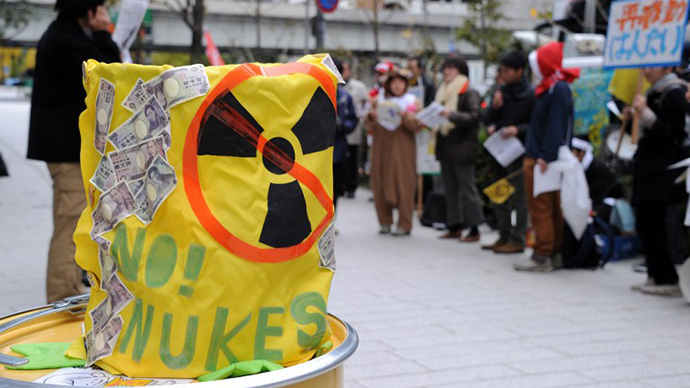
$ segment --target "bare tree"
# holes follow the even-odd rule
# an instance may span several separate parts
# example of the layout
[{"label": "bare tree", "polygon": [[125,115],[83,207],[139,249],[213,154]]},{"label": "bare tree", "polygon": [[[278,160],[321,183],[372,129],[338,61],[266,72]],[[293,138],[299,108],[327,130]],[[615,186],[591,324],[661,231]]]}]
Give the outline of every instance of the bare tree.
[{"label": "bare tree", "polygon": [[371,8],[369,11],[369,4],[359,4],[358,9],[364,17],[364,23],[372,29],[374,41],[374,45],[375,59],[378,61],[380,57],[380,27],[388,22],[393,16],[397,8],[394,7],[389,9],[386,15],[382,18],[383,0],[371,0]]},{"label": "bare tree", "polygon": [[190,49],[191,59],[191,63],[198,63],[202,61],[204,57],[204,50],[202,42],[203,34],[204,15],[205,11],[204,4],[204,0],[158,0],[168,8],[179,16],[182,20],[192,31],[192,40]]},{"label": "bare tree", "polygon": [[4,42],[12,38],[24,29],[28,23],[31,12],[31,7],[28,0],[16,0],[12,1],[4,0],[0,0],[0,42]]}]

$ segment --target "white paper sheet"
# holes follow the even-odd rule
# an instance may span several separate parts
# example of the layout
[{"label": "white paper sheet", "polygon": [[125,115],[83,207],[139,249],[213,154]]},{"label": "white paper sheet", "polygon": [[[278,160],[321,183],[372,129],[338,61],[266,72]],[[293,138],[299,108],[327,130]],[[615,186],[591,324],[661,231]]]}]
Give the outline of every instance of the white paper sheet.
[{"label": "white paper sheet", "polygon": [[515,137],[505,138],[502,135],[506,128],[501,128],[500,130],[496,131],[484,142],[484,146],[489,152],[503,167],[507,167],[518,158],[524,154],[526,150],[520,140]]},{"label": "white paper sheet", "polygon": [[112,35],[113,40],[119,47],[121,51],[126,54],[123,59],[125,62],[128,58],[131,63],[131,58],[128,51],[135,40],[148,7],[148,0],[124,0],[120,3],[120,7],[116,25]]},{"label": "white paper sheet", "polygon": [[188,379],[164,379],[142,378],[130,378],[123,376],[115,376],[103,370],[96,368],[63,368],[55,371],[34,381],[36,383],[55,385],[76,386],[102,387],[106,385],[114,387],[117,386],[151,386],[189,384],[194,380]]},{"label": "white paper sheet", "polygon": [[620,119],[624,118],[623,117],[623,115],[614,101],[610,100],[606,105],[607,108],[615,115]]},{"label": "white paper sheet", "polygon": [[671,165],[666,168],[669,170],[671,170],[683,167],[690,167],[690,158],[688,158]]},{"label": "white paper sheet", "polygon": [[558,162],[553,162],[548,164],[546,172],[542,173],[540,166],[535,163],[534,170],[534,179],[533,194],[535,198],[540,194],[560,190],[561,182],[561,170]]},{"label": "white paper sheet", "polygon": [[428,106],[421,111],[415,117],[426,126],[430,128],[433,128],[449,122],[449,120],[440,114],[445,110],[443,106],[436,102],[434,102]]}]

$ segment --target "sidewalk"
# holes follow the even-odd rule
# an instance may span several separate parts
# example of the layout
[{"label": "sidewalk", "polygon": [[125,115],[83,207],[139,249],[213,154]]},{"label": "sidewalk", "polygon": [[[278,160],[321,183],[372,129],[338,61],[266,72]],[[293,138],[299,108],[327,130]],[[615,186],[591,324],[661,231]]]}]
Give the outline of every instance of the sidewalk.
[{"label": "sidewalk", "polygon": [[[491,388],[585,387],[594,388],[665,388],[690,387],[690,305],[683,300],[648,296],[630,291],[630,285],[644,281],[644,276],[631,272],[631,261],[611,263],[603,271],[559,271],[549,274],[516,273],[510,265],[518,257],[498,256],[479,249],[479,244],[462,244],[456,241],[438,241],[436,231],[417,226],[410,237],[379,236],[369,191],[359,190],[355,200],[339,200],[336,247],[338,264],[328,310],[351,323],[361,336],[360,347],[346,365],[346,388],[492,387]],[[11,179],[0,179],[0,314],[43,303],[47,245],[51,232],[51,182],[44,164],[24,159],[28,120],[28,102],[3,100],[0,92],[0,151],[10,167]],[[495,233],[484,233],[483,242],[493,241]]]}]

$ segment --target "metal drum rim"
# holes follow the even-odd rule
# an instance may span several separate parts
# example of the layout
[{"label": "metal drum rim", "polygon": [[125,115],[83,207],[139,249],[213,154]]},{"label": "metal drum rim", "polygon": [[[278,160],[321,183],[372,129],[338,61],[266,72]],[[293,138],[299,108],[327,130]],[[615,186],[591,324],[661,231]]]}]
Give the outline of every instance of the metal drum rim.
[{"label": "metal drum rim", "polygon": [[[357,349],[359,342],[359,338],[355,329],[348,323],[329,313],[328,315],[342,323],[346,329],[346,337],[338,347],[321,356],[300,364],[271,372],[223,380],[176,385],[175,387],[184,388],[220,388],[274,388],[283,387],[302,382],[324,374],[342,365]],[[20,381],[0,377],[0,388],[63,388],[66,386]],[[26,310],[22,313],[51,306],[43,306],[35,309]],[[20,313],[12,313],[3,318],[11,317]],[[72,386],[78,388],[90,388],[88,387]]]}]

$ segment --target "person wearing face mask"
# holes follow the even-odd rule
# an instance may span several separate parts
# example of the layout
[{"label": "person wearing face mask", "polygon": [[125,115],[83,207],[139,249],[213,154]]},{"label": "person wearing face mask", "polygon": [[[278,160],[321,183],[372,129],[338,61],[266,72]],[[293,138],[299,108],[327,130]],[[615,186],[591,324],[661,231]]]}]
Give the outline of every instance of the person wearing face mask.
[{"label": "person wearing face mask", "polygon": [[560,252],[563,239],[563,228],[564,222],[561,207],[559,190],[543,193],[534,198],[534,175],[535,165],[543,174],[547,171],[550,163],[557,160],[560,146],[570,146],[574,117],[573,103],[569,83],[579,77],[579,69],[562,69],[563,43],[555,42],[546,45],[530,53],[528,57],[530,66],[537,83],[535,90],[536,100],[525,142],[526,152],[523,163],[523,171],[527,203],[532,225],[536,236],[533,255],[513,265],[515,269],[521,271],[547,272],[560,267]]},{"label": "person wearing face mask", "polygon": [[[482,220],[481,207],[475,181],[475,164],[478,154],[478,133],[481,115],[480,110],[481,99],[477,91],[469,87],[469,71],[466,61],[460,57],[450,57],[443,63],[442,70],[444,80],[437,92],[435,101],[445,108],[442,115],[450,121],[437,129],[436,156],[441,164],[441,170],[446,196],[447,220],[447,232],[439,237],[445,239],[458,239],[462,242],[477,242],[480,238],[478,227]],[[462,225],[469,229],[466,235],[462,236]]]},{"label": "person wearing face mask", "polygon": [[[397,237],[410,235],[413,221],[414,199],[417,178],[416,167],[416,153],[415,134],[421,127],[414,115],[419,109],[420,102],[412,95],[407,92],[409,76],[406,71],[393,69],[389,72],[378,97],[374,100],[365,120],[365,127],[373,135],[371,169],[371,185],[381,234],[392,234]],[[398,220],[396,228],[392,231],[394,209],[398,210]]]},{"label": "person wearing face mask", "polygon": [[57,19],[52,22],[38,43],[34,81],[31,103],[28,154],[29,159],[45,161],[53,182],[53,217],[54,229],[48,254],[47,291],[48,303],[85,292],[81,279],[82,271],[75,262],[75,245],[72,238],[79,216],[86,206],[86,201],[80,166],[80,136],[78,124],[79,116],[85,109],[85,92],[82,79],[82,63],[90,59],[108,63],[120,61],[120,53],[108,30],[111,23],[108,12],[103,5],[106,0],[57,0],[55,7],[58,12]]},{"label": "person wearing face mask", "polygon": [[[633,203],[636,213],[637,234],[641,240],[646,262],[648,278],[644,284],[631,287],[643,293],[666,296],[681,296],[677,273],[669,253],[667,237],[668,233],[666,219],[667,208],[673,203],[683,199],[685,195],[682,185],[673,183],[678,175],[678,170],[668,170],[667,167],[683,158],[683,144],[687,137],[685,130],[685,118],[690,110],[690,105],[685,97],[688,90],[687,84],[678,78],[671,67],[652,67],[643,69],[644,75],[651,85],[645,96],[638,95],[634,98],[633,107],[639,114],[641,135],[634,158],[633,187]],[[623,113],[630,119],[634,113],[627,107]]]}]

